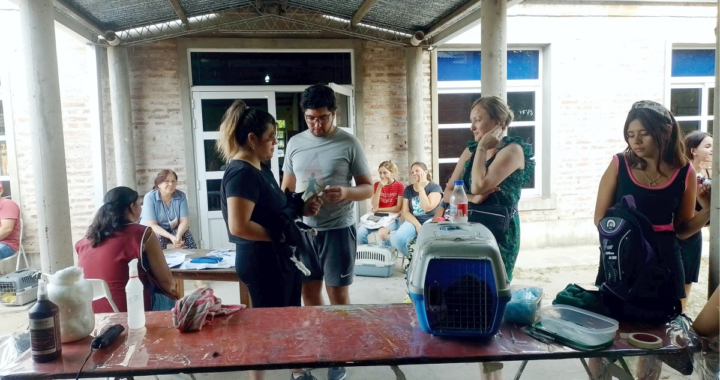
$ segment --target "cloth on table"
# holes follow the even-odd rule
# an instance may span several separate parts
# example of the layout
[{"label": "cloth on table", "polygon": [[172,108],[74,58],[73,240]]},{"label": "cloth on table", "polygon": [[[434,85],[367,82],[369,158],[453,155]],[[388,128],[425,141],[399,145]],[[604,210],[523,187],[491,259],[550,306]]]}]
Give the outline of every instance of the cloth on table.
[{"label": "cloth on table", "polygon": [[552,304],[561,304],[568,305],[604,315],[607,315],[607,311],[604,306],[601,296],[598,292],[591,292],[583,289],[574,284],[569,284],[566,288],[558,293]]},{"label": "cloth on table", "polygon": [[205,287],[196,290],[191,294],[184,297],[176,302],[175,306],[172,310],[173,316],[173,325],[182,332],[196,331],[201,330],[203,326],[208,324],[217,316],[229,315],[246,307],[245,305],[222,305],[221,300],[214,296],[213,288]]}]

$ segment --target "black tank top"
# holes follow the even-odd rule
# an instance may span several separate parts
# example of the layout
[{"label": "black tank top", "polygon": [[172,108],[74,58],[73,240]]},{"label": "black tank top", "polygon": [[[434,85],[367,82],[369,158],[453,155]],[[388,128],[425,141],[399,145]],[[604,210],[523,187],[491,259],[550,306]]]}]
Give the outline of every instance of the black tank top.
[{"label": "black tank top", "polygon": [[656,231],[673,231],[673,217],[675,212],[680,204],[682,198],[686,187],[687,176],[690,164],[688,164],[674,172],[668,183],[662,186],[651,187],[637,183],[632,176],[629,166],[623,154],[621,153],[616,155],[618,162],[618,171],[617,186],[615,196],[615,203],[619,202],[624,195],[633,195],[637,206],[637,209],[645,215],[653,225]]}]

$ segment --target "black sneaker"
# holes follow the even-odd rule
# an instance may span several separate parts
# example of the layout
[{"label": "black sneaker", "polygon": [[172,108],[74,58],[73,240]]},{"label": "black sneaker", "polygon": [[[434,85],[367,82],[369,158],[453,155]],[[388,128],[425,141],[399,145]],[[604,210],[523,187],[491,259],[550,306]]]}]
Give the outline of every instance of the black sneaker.
[{"label": "black sneaker", "polygon": [[291,380],[317,380],[317,378],[312,375],[311,372],[306,370],[303,373],[300,377],[294,377],[294,375],[295,374],[291,373]]},{"label": "black sneaker", "polygon": [[343,367],[329,367],[328,370],[327,376],[327,380],[342,380],[346,378],[346,369]]}]

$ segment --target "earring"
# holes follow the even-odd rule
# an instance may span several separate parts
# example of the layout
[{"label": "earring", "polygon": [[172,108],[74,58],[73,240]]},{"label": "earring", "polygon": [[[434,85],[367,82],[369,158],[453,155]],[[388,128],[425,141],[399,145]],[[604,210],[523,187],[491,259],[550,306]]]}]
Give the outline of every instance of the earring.
[{"label": "earring", "polygon": [[254,144],[251,144],[251,149],[254,150],[255,148]]}]

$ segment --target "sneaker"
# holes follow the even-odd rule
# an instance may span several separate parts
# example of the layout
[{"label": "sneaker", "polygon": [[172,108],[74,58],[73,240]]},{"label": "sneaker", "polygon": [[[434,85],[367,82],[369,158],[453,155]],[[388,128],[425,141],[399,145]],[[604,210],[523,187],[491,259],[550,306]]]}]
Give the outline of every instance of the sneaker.
[{"label": "sneaker", "polygon": [[294,373],[291,372],[291,380],[317,380],[317,378],[312,375],[311,372],[306,370],[299,377],[295,377]]},{"label": "sneaker", "polygon": [[403,301],[404,304],[408,304],[412,303],[412,301],[409,295],[406,295]]},{"label": "sneaker", "polygon": [[346,369],[343,367],[329,367],[328,370],[327,376],[327,380],[342,380],[346,378]]}]

